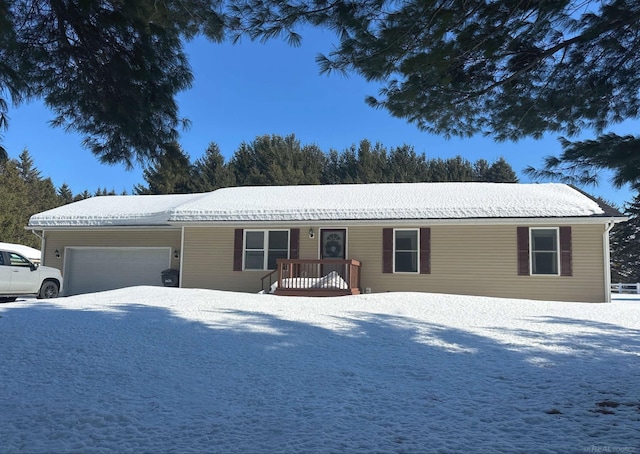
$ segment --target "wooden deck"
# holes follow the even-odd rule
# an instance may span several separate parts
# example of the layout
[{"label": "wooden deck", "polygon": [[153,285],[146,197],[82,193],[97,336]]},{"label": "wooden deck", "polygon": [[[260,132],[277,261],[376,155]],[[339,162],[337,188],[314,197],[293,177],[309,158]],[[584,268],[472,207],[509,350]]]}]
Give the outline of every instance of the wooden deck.
[{"label": "wooden deck", "polygon": [[264,287],[266,279],[270,288],[273,282],[278,282],[273,294],[287,296],[313,296],[317,297],[340,296],[360,294],[360,271],[361,263],[356,260],[323,260],[277,259],[277,269],[271,273],[263,277],[263,290],[270,291]]}]

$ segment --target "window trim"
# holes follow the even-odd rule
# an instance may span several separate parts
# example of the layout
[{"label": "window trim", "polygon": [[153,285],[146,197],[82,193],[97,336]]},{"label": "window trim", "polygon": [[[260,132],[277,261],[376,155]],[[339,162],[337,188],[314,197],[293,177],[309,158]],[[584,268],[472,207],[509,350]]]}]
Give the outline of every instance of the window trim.
[{"label": "window trim", "polygon": [[[561,251],[560,236],[560,227],[529,227],[529,275],[532,276],[553,277],[562,275]],[[534,244],[533,239],[533,232],[537,230],[551,230],[555,231],[555,243],[556,265],[556,273],[534,273],[534,255],[536,252],[533,248]],[[540,253],[545,251],[536,251]]]},{"label": "window trim", "polygon": [[[291,252],[291,229],[283,229],[243,229],[242,248],[242,271],[274,271],[268,268],[269,252],[269,232],[287,232],[287,246],[286,250],[287,254],[287,259],[290,258]],[[248,232],[261,232],[264,234],[263,239],[263,248],[260,250],[264,252],[263,261],[263,268],[246,268],[247,237]],[[258,251],[258,249],[249,249],[249,251]]]},{"label": "window trim", "polygon": [[[421,274],[421,263],[420,259],[421,255],[421,243],[420,228],[393,228],[392,248],[392,252],[393,274],[409,274],[407,275]],[[396,271],[396,253],[398,252],[396,248],[396,231],[404,231],[402,232],[410,231],[415,232],[416,236],[416,271]],[[401,252],[413,252],[413,250],[401,250]]]}]

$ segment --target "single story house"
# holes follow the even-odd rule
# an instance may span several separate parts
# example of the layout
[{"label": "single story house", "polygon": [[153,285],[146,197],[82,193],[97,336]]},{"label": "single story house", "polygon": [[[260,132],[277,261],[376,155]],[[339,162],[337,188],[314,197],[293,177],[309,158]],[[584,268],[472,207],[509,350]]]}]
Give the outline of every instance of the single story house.
[{"label": "single story house", "polygon": [[108,196],[90,198],[31,216],[27,227],[42,239],[43,264],[62,269],[67,294],[84,293],[134,285],[163,285],[161,274],[166,269],[178,270],[180,287],[250,292],[273,289],[280,294],[337,295],[378,292],[410,291],[569,301],[602,302],[610,300],[609,233],[614,224],[627,219],[617,211],[569,185],[558,184],[452,183],[399,183],[310,186],[234,187],[201,194]]}]

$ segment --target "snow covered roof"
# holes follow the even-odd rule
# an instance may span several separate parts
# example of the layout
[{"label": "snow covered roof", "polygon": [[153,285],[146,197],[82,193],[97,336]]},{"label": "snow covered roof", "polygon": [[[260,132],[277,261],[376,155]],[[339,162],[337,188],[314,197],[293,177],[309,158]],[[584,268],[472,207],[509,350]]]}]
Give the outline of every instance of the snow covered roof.
[{"label": "snow covered roof", "polygon": [[565,184],[536,184],[468,183],[408,183],[329,185],[243,187],[224,188],[205,194],[177,195],[103,196],[88,199],[31,216],[29,227],[90,226],[165,225],[172,222],[297,221],[362,220],[454,219],[576,217],[613,216],[590,197]]},{"label": "snow covered roof", "polygon": [[572,217],[599,216],[606,214],[599,204],[582,193],[564,184],[524,184],[468,183],[414,183],[305,186],[239,187],[218,190],[206,196],[176,207],[171,217],[171,221],[271,221],[441,219]]},{"label": "snow covered roof", "polygon": [[0,250],[15,252],[31,260],[39,261],[41,258],[41,251],[37,249],[31,247],[18,244],[0,242]]},{"label": "snow covered roof", "polygon": [[57,226],[117,226],[140,225],[166,225],[173,209],[181,204],[203,197],[206,194],[144,195],[110,196],[102,196],[89,198],[40,213],[32,216],[29,222],[29,227]]}]

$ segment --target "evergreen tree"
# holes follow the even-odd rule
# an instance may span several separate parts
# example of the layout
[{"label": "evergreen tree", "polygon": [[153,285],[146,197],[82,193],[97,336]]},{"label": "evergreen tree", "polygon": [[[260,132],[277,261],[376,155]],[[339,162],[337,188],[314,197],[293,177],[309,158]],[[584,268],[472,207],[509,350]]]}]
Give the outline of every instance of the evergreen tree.
[{"label": "evergreen tree", "polygon": [[77,131],[86,136],[84,143],[104,163],[122,162],[129,166],[135,161],[145,162],[162,154],[164,146],[175,141],[181,122],[175,97],[178,92],[190,87],[193,77],[183,50],[183,40],[205,31],[213,39],[222,39],[223,21],[218,6],[203,0],[172,0],[158,1],[146,0],[109,2],[103,1],[66,2],[54,0],[14,1],[0,0],[0,93],[7,91],[15,103],[26,97],[41,97],[56,115],[54,125]]},{"label": "evergreen tree", "polygon": [[74,195],[73,202],[79,201],[90,198],[93,196],[86,190],[83,191],[83,192],[75,196]]},{"label": "evergreen tree", "polygon": [[0,241],[22,244],[40,249],[40,240],[24,228],[32,215],[59,206],[60,202],[50,178],[42,179],[39,172],[35,167],[26,149],[21,155],[20,161],[9,159],[0,164]]},{"label": "evergreen tree", "polygon": [[41,175],[40,171],[36,168],[34,166],[33,160],[30,155],[27,149],[24,149],[19,157],[18,166],[19,171],[22,179],[29,184],[40,179]]},{"label": "evergreen tree", "polygon": [[329,185],[330,184],[339,184],[342,182],[341,175],[341,171],[340,154],[336,149],[331,149],[327,155],[321,178],[321,184]]},{"label": "evergreen tree", "polygon": [[323,151],[316,145],[312,144],[313,145],[303,145],[298,156],[298,166],[303,170],[303,177],[299,184],[320,184],[326,163],[327,157]]},{"label": "evergreen tree", "polygon": [[[500,141],[531,137],[538,138],[547,133],[561,133],[571,137],[587,129],[602,135],[609,126],[640,115],[640,2],[625,0],[514,1],[510,0],[447,2],[368,0],[329,4],[323,0],[262,0],[231,2],[239,5],[238,34],[247,33],[253,38],[265,39],[284,34],[294,43],[301,39],[296,30],[300,24],[312,24],[336,31],[339,43],[329,55],[317,58],[323,72],[356,72],[368,80],[384,84],[377,96],[368,97],[369,106],[387,109],[393,116],[406,119],[426,131],[447,136],[469,136],[480,133],[489,135]],[[559,177],[573,176],[575,182],[597,178],[596,170],[603,168],[616,172],[615,181],[628,183],[637,188],[640,184],[640,137],[616,138],[615,142],[628,149],[628,159],[619,159],[610,134],[597,138],[593,144],[575,143],[559,157],[551,157],[549,170]]]},{"label": "evergreen tree", "polygon": [[398,183],[423,182],[428,181],[428,167],[424,153],[420,155],[416,154],[414,148],[405,144],[403,146],[394,148],[388,155],[387,169],[389,182]]},{"label": "evergreen tree", "polygon": [[204,156],[196,161],[193,167],[192,187],[194,192],[207,192],[224,187],[230,187],[235,185],[235,177],[228,165],[225,164],[224,159],[218,147],[215,143],[210,143],[205,152]]},{"label": "evergreen tree", "polygon": [[339,175],[341,184],[350,184],[359,183],[358,168],[358,158],[355,146],[353,146],[341,152],[339,159]]},{"label": "evergreen tree", "polygon": [[445,163],[446,167],[447,177],[447,181],[456,182],[464,182],[473,181],[473,168],[470,162],[460,156],[456,156],[456,157],[448,159]]},{"label": "evergreen tree", "polygon": [[361,183],[375,183],[384,182],[388,179],[387,158],[387,153],[385,148],[380,143],[376,143],[373,148],[368,140],[362,140],[359,145],[357,157],[357,180]]},{"label": "evergreen tree", "polygon": [[477,182],[487,182],[491,181],[489,173],[490,171],[490,165],[486,159],[479,159],[474,163],[473,170],[473,180]]},{"label": "evergreen tree", "polygon": [[501,183],[517,183],[519,180],[515,172],[505,159],[501,157],[489,167],[486,176],[486,181]]},{"label": "evergreen tree", "polygon": [[27,190],[26,197],[27,211],[32,214],[52,208],[61,205],[55,188],[50,178],[42,178],[41,173],[35,166],[33,161],[27,149],[24,149],[20,155],[16,165],[21,179],[25,182]]},{"label": "evergreen tree", "polygon": [[143,177],[149,186],[136,185],[134,189],[136,194],[161,194],[188,193],[192,192],[191,182],[192,168],[187,154],[183,151],[179,145],[174,143],[170,146],[165,147],[165,151],[156,161],[155,165],[143,171]]},{"label": "evergreen tree", "polygon": [[267,178],[264,174],[264,167],[255,149],[249,144],[242,142],[230,161],[230,165],[235,177],[237,186],[261,186],[269,184]]},{"label": "evergreen tree", "polygon": [[44,178],[31,182],[27,182],[29,190],[29,210],[31,214],[36,214],[36,213],[60,206],[62,203],[59,198],[55,187],[50,178]]},{"label": "evergreen tree", "polygon": [[636,195],[632,202],[627,204],[624,213],[628,217],[628,221],[616,225],[613,229],[610,235],[611,263],[611,278],[614,283],[640,283],[640,195]]},{"label": "evergreen tree", "polygon": [[266,136],[258,136],[252,143],[242,143],[230,162],[230,166],[235,176],[236,182],[239,186],[258,185],[317,184],[321,182],[325,156],[317,146],[307,146],[303,148],[293,134],[285,137],[276,135]]},{"label": "evergreen tree", "polygon": [[109,190],[105,187],[103,188],[99,188],[95,191],[94,196],[98,197],[101,196],[109,196],[116,195],[115,190],[113,189]]},{"label": "evergreen tree", "polygon": [[428,165],[427,173],[428,177],[427,177],[426,181],[433,182],[448,182],[448,177],[447,166],[444,160],[440,158],[428,160],[427,167]]},{"label": "evergreen tree", "polygon": [[67,184],[68,183],[64,183],[59,187],[57,191],[58,196],[63,204],[73,203],[74,199],[73,194],[70,188]]},{"label": "evergreen tree", "polygon": [[560,139],[563,150],[559,157],[549,156],[545,158],[545,167],[541,169],[531,167],[525,168],[525,173],[536,179],[551,179],[573,184],[583,185],[596,184],[598,180],[598,172],[602,170],[610,170],[614,172],[613,183],[617,188],[629,183],[635,191],[640,191],[640,138],[631,135],[621,136],[610,132],[594,140],[576,141],[570,141],[564,138]]},{"label": "evergreen tree", "polygon": [[25,181],[21,178],[17,161],[10,159],[0,165],[0,241],[5,242],[24,244],[29,246],[40,247],[35,243],[36,238],[30,234],[28,235],[24,228],[28,219],[25,215],[28,211],[28,190]]}]

